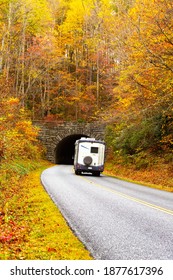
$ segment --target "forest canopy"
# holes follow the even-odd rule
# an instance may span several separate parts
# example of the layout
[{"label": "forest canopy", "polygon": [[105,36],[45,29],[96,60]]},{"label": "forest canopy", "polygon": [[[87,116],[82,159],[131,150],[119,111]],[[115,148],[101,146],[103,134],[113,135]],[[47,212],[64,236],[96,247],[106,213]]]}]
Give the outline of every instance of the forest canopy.
[{"label": "forest canopy", "polygon": [[1,85],[0,94],[1,102],[10,98],[17,98],[21,108],[28,111],[32,120],[81,121],[85,122],[99,120],[105,121],[110,124],[109,129],[114,138],[111,142],[116,148],[125,151],[130,154],[151,146],[169,148],[173,146],[173,35],[172,31],[173,23],[173,0],[26,0],[0,0],[0,79]]}]

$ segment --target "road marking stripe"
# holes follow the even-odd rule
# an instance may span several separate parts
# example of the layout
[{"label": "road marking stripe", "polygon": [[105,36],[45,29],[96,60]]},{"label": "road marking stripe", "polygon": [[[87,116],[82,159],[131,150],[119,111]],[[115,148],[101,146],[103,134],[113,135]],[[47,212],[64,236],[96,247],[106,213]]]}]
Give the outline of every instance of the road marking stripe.
[{"label": "road marking stripe", "polygon": [[173,216],[173,211],[159,206],[155,205],[139,199],[122,193],[117,191],[104,186],[99,184],[92,181],[91,181],[85,177],[80,176],[82,177],[81,178],[92,184],[109,192],[111,192],[129,200],[134,201],[138,203],[149,207],[160,211]]}]

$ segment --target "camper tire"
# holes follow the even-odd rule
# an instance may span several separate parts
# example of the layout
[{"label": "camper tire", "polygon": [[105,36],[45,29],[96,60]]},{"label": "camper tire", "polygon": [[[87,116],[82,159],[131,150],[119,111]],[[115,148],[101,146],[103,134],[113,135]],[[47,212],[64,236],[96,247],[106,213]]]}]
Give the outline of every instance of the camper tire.
[{"label": "camper tire", "polygon": [[88,156],[86,156],[83,161],[86,166],[90,166],[92,162],[92,157]]},{"label": "camper tire", "polygon": [[93,172],[93,175],[96,176],[100,176],[100,171],[97,171]]},{"label": "camper tire", "polygon": [[81,172],[79,170],[75,170],[75,174],[77,175],[81,175]]}]

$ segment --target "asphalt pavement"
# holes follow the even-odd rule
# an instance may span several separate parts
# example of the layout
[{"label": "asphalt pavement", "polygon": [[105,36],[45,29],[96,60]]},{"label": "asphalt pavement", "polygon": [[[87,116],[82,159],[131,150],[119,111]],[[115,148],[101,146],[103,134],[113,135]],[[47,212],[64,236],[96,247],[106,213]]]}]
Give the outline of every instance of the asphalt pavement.
[{"label": "asphalt pavement", "polygon": [[96,177],[86,174],[79,176],[75,175],[72,166],[68,165],[59,165],[46,169],[41,176],[41,180],[44,187],[67,221],[70,227],[91,253],[94,258],[100,260],[173,260],[173,193],[158,190],[136,184],[130,183],[111,177],[103,175]]}]

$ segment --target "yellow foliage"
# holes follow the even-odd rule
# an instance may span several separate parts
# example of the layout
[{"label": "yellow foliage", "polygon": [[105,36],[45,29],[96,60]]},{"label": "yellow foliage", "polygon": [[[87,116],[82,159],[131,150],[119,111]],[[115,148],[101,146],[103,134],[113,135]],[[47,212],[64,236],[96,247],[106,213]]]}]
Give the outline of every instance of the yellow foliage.
[{"label": "yellow foliage", "polygon": [[27,259],[32,260],[87,260],[92,259],[89,252],[84,247],[82,243],[77,238],[69,228],[65,220],[44,189],[40,182],[40,176],[42,169],[46,168],[51,165],[47,162],[41,162],[40,168],[24,177],[20,180],[9,180],[7,183],[7,188],[4,188],[4,195],[8,197],[0,214],[0,259],[14,260],[18,259],[19,260]]},{"label": "yellow foliage", "polygon": [[0,139],[0,160],[7,161],[20,157],[23,158],[37,158],[41,154],[39,150],[41,150],[37,145],[38,128],[32,126],[32,122],[28,119],[26,111],[20,108],[20,103],[18,98],[11,97],[7,98],[0,99],[0,104],[2,109],[0,113],[0,126],[1,130]]},{"label": "yellow foliage", "polygon": [[11,106],[20,104],[19,103],[19,99],[17,98],[12,97],[10,98],[8,99],[10,100],[4,101],[4,103],[6,106],[10,105]]},{"label": "yellow foliage", "polygon": [[131,164],[124,164],[124,163],[123,159],[118,156],[118,153],[116,156],[116,161],[115,159],[111,159],[106,163],[105,170],[105,174],[113,176],[115,176],[124,180],[132,181],[146,186],[171,192],[173,192],[173,181],[172,177],[173,167],[172,163],[168,163],[170,164],[164,162],[165,160],[160,158],[159,160],[157,157],[157,163],[154,163],[155,159],[155,158],[148,155],[148,159],[150,162],[150,166],[147,168],[138,168],[137,169],[136,164],[129,163]]},{"label": "yellow foliage", "polygon": [[16,123],[16,128],[20,134],[21,134],[25,136],[25,139],[28,139],[30,141],[37,141],[38,131],[39,129],[35,127],[33,127],[31,121],[25,120],[21,121],[20,121]]}]

